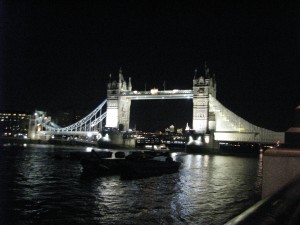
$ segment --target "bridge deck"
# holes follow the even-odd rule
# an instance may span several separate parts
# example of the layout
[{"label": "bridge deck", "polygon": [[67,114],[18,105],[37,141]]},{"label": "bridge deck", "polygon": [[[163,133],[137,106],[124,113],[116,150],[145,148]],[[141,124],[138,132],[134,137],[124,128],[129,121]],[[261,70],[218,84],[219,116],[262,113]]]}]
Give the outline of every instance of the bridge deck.
[{"label": "bridge deck", "polygon": [[153,90],[149,91],[133,91],[123,92],[122,91],[121,96],[125,96],[128,97],[133,100],[142,100],[149,99],[147,100],[154,99],[191,99],[193,96],[193,91],[191,90],[168,90],[162,91]]}]

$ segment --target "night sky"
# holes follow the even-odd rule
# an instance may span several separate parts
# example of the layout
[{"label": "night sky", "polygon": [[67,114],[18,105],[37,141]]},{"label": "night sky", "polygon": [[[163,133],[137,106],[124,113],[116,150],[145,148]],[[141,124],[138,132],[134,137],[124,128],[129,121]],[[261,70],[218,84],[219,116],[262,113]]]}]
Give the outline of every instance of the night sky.
[{"label": "night sky", "polygon": [[[118,1],[5,1],[0,3],[0,110],[33,111],[37,109],[48,111],[77,109],[90,112],[106,98],[106,86],[111,72],[113,78],[117,78],[118,70],[122,67],[125,78],[132,77],[133,90],[143,90],[155,87],[162,89],[165,80],[167,89],[191,89],[195,68],[202,73],[205,60],[212,73],[216,73],[217,85],[217,97],[223,105],[250,122],[263,127],[279,131],[285,131],[292,123],[295,109],[300,103],[300,6],[292,1],[282,1],[282,3],[263,4],[250,3],[222,4],[212,1],[207,5],[198,1],[194,4],[183,1]],[[132,124],[136,124],[137,128],[154,130],[173,124],[177,127],[184,126],[186,122],[191,123],[192,105],[191,101],[179,100],[173,101],[132,102]]]}]

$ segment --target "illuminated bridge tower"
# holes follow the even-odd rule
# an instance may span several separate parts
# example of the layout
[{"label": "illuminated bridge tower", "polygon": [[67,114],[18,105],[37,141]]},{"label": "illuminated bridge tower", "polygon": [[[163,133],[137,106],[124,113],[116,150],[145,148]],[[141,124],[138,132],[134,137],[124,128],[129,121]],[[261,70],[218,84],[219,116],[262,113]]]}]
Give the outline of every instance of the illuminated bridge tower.
[{"label": "illuminated bridge tower", "polygon": [[120,67],[119,74],[119,78],[118,82],[116,81],[112,81],[110,80],[107,87],[107,110],[106,127],[109,127],[118,128],[121,130],[129,130],[130,114],[131,99],[125,96],[122,96],[122,92],[132,91],[131,78],[129,78],[128,84],[128,86],[126,81],[125,81],[122,73],[122,69]]},{"label": "illuminated bridge tower", "polygon": [[216,97],[216,88],[215,75],[211,76],[209,72],[209,68],[205,64],[205,68],[204,76],[200,75],[197,79],[197,70],[195,70],[195,76],[193,80],[193,128],[196,133],[203,134],[207,134],[215,129],[215,117],[214,113],[209,111],[209,95]]}]

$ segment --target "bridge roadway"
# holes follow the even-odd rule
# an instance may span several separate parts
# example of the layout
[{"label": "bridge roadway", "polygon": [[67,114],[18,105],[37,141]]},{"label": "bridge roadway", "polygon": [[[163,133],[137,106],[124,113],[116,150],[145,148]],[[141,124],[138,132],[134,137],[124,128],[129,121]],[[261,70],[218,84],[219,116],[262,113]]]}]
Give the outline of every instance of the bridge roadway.
[{"label": "bridge roadway", "polygon": [[137,100],[156,99],[192,99],[193,97],[193,91],[191,90],[176,90],[178,89],[170,90],[158,91],[157,89],[153,89],[150,91],[124,91],[119,95],[128,97],[133,100]]}]

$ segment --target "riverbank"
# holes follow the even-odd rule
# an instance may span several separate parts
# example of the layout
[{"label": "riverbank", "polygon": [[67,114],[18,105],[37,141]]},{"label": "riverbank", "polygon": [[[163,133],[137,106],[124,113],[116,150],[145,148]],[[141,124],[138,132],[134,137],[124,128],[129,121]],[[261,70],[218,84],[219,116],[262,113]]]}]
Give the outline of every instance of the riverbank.
[{"label": "riverbank", "polygon": [[[60,146],[82,146],[95,148],[99,148],[115,150],[132,150],[143,151],[148,150],[150,149],[136,148],[129,146],[121,146],[109,144],[105,145],[103,144],[99,145],[99,143],[95,142],[84,142],[64,140],[58,140],[52,139],[48,141],[42,140],[35,140],[16,138],[0,138],[0,145],[8,145],[15,146],[13,145],[34,144],[46,144]],[[197,155],[212,155],[227,156],[250,157],[259,157],[259,156],[261,152],[248,152],[235,150],[233,151],[228,151],[217,150],[211,151],[211,149],[203,149],[200,151],[188,151],[187,152],[185,148],[170,148],[170,152],[183,152],[188,154]]]},{"label": "riverbank", "polygon": [[68,140],[60,139],[41,140],[36,140],[20,138],[6,137],[0,137],[0,144],[12,144],[10,145],[17,144],[44,144],[63,145],[78,146],[97,147],[98,145],[98,143],[94,141],[93,142],[89,141]]}]

